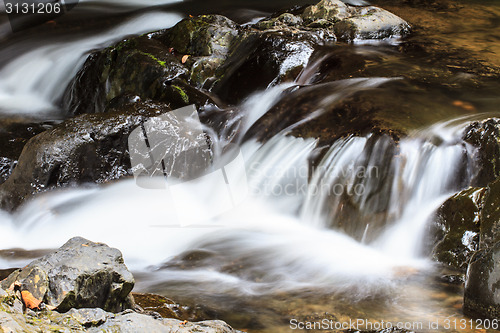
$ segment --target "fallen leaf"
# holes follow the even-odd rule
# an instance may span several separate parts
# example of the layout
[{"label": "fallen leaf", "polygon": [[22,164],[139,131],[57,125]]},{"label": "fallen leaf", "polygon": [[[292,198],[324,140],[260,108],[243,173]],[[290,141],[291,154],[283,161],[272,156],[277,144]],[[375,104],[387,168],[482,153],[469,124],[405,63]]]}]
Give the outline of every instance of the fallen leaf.
[{"label": "fallen leaf", "polygon": [[34,297],[29,291],[21,291],[21,297],[26,307],[30,309],[39,309],[39,307],[42,302]]},{"label": "fallen leaf", "polygon": [[476,111],[476,108],[471,103],[462,101],[460,100],[456,100],[452,103],[454,107],[459,107],[468,111]]},{"label": "fallen leaf", "polygon": [[185,62],[186,64],[186,62],[190,56],[188,55],[184,55],[182,58],[181,62],[184,64]]}]

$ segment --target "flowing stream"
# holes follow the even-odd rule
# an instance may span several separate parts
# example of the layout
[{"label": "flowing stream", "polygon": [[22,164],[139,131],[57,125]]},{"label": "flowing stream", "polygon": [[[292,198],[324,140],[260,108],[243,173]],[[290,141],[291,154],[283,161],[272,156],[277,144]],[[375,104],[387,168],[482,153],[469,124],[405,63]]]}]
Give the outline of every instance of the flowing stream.
[{"label": "flowing stream", "polygon": [[[299,309],[313,313],[342,313],[347,318],[367,318],[422,321],[452,317],[461,318],[456,308],[433,296],[440,291],[434,279],[436,267],[425,254],[424,241],[427,224],[440,204],[454,193],[468,186],[475,169],[472,162],[474,149],[460,139],[470,119],[446,120],[414,132],[397,143],[387,136],[351,136],[339,139],[327,149],[318,146],[318,140],[289,136],[289,127],[263,144],[253,139],[238,143],[246,164],[239,172],[238,189],[245,199],[214,218],[203,219],[210,197],[226,190],[226,184],[202,183],[204,190],[189,194],[188,209],[198,213],[196,225],[181,225],[179,210],[187,208],[177,206],[170,190],[152,190],[139,187],[132,178],[107,185],[57,190],[37,197],[12,214],[0,212],[0,249],[56,249],[71,237],[80,236],[118,248],[123,252],[127,264],[137,275],[136,290],[157,292],[193,305],[203,304],[234,325],[258,332],[288,332],[284,319],[297,314]],[[63,119],[65,114],[58,104],[66,86],[82,65],[90,51],[110,44],[128,35],[142,33],[172,26],[183,17],[179,14],[159,11],[135,14],[113,28],[73,40],[62,38],[45,45],[37,44],[17,57],[0,65],[0,111],[3,115],[45,119]],[[239,106],[240,137],[263,115],[282,98],[292,83],[286,83],[255,93]],[[374,77],[339,81],[335,92],[319,103],[334,103],[337,98],[360,91],[373,89],[398,79]],[[2,256],[0,251],[0,269],[21,267],[33,258]],[[108,2],[129,10],[147,5],[142,1]],[[16,47],[14,43],[0,51],[0,59],[7,59]],[[318,150],[325,152],[313,168],[310,162]],[[98,1],[80,1],[91,10]],[[305,70],[299,84],[309,84]],[[160,1],[154,5],[166,5],[177,1]],[[235,305],[241,309],[237,315],[231,310]]]}]

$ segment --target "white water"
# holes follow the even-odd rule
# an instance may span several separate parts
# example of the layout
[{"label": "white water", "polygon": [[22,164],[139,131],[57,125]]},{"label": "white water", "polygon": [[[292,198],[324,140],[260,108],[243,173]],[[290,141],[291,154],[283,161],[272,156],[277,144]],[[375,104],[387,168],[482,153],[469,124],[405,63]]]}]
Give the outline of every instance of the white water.
[{"label": "white water", "polygon": [[[320,182],[335,183],[339,181],[332,171],[354,168],[368,139],[355,137],[338,141],[323,158],[324,173],[315,175],[308,182],[309,168],[308,158],[316,146],[316,141],[277,135],[263,146],[252,140],[244,144],[242,150],[245,157],[250,194],[241,205],[209,221],[204,221],[197,227],[181,227],[171,195],[167,190],[141,189],[131,179],[111,185],[89,189],[66,189],[39,196],[14,215],[0,215],[0,233],[2,237],[2,248],[46,249],[60,247],[67,239],[78,235],[119,248],[124,254],[127,264],[136,271],[148,271],[149,279],[142,286],[171,282],[181,282],[194,288],[216,289],[217,293],[258,294],[309,287],[326,288],[331,291],[350,291],[353,298],[390,290],[401,279],[400,272],[410,269],[427,270],[432,264],[416,255],[427,218],[451,189],[447,188],[459,152],[460,142],[449,140],[438,146],[432,144],[435,131],[418,133],[400,143],[400,155],[391,162],[397,170],[390,207],[396,217],[394,225],[368,246],[341,232],[325,228],[334,214],[323,214],[328,198],[311,195],[310,188]],[[279,92],[287,87],[283,86],[254,95],[243,107],[243,126],[249,127],[256,119],[279,99]],[[185,251],[206,250],[214,255],[214,260],[190,270],[178,270],[174,264],[152,273],[147,267],[167,262]],[[226,190],[226,184],[207,184],[207,191],[197,193],[189,209],[202,211],[206,197]],[[242,262],[243,268],[233,274],[220,268],[227,262]],[[352,185],[352,172],[347,172],[341,184]],[[460,132],[447,133],[449,138],[456,138]],[[12,263],[0,262],[0,268],[12,266]],[[254,278],[255,274],[260,276],[258,283]]]},{"label": "white water", "polygon": [[138,15],[105,33],[76,40],[60,42],[38,47],[17,57],[0,69],[0,113],[11,115],[16,114],[22,114],[37,118],[51,117],[57,117],[59,111],[56,103],[61,97],[69,83],[83,64],[90,51],[96,49],[101,48],[132,34],[139,34],[170,27],[183,18],[178,14],[156,12]]}]

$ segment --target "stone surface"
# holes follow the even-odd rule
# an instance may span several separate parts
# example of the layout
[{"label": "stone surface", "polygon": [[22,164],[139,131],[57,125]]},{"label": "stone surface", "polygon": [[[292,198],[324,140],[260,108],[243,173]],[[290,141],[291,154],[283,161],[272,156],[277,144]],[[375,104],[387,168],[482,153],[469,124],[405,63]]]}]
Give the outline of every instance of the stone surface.
[{"label": "stone surface", "polygon": [[500,318],[500,242],[489,248],[484,249],[476,253],[472,259],[467,274],[467,279],[465,288],[464,305],[464,313],[473,317],[487,318],[496,319]]},{"label": "stone surface", "polygon": [[12,280],[20,284],[20,291],[28,291],[37,299],[42,301],[46,304],[54,307],[61,312],[65,312],[73,308],[98,307],[113,312],[118,312],[132,305],[128,296],[134,285],[134,280],[132,275],[124,264],[122,254],[116,249],[112,249],[104,244],[94,243],[82,238],[77,237],[70,240],[57,251],[33,262],[21,270],[12,274],[4,281],[0,282],[1,288],[12,288]]},{"label": "stone surface", "polygon": [[83,67],[69,85],[64,95],[64,107],[72,115],[104,112],[112,100],[127,95],[137,96],[142,99],[151,99],[168,105],[172,108],[177,108],[191,104],[203,105],[212,100],[209,96],[189,85],[186,81],[188,70],[182,63],[181,56],[172,54],[167,47],[157,40],[143,36],[123,41],[116,45],[90,55]]},{"label": "stone surface", "polygon": [[477,149],[475,159],[477,166],[478,173],[474,175],[473,184],[475,186],[485,186],[490,182],[500,176],[500,119],[492,118],[483,121],[473,122],[465,129],[463,139]]},{"label": "stone surface", "polygon": [[207,321],[194,323],[182,321],[174,319],[156,319],[152,317],[131,312],[119,315],[111,318],[102,325],[98,327],[89,329],[88,332],[107,332],[136,333],[138,329],[145,332],[185,333],[194,332],[219,333],[224,333],[237,332],[228,325],[221,321]]},{"label": "stone surface", "polygon": [[436,238],[432,252],[433,258],[438,261],[461,271],[466,271],[471,258],[475,252],[479,249],[480,229],[480,212],[484,204],[484,200],[485,188],[471,188],[460,192],[448,199],[439,209],[436,214],[436,218],[433,225],[434,233]]},{"label": "stone surface", "polygon": [[500,179],[498,179],[488,185],[484,201],[484,205],[480,215],[480,248],[485,249],[492,246],[500,241]]},{"label": "stone surface", "polygon": [[325,20],[330,23],[337,38],[346,40],[361,39],[379,39],[383,38],[405,36],[410,30],[410,26],[407,22],[395,15],[383,9],[372,6],[361,7],[355,6],[351,6],[339,0],[322,0],[317,4],[306,8],[302,16],[303,20],[311,26],[319,25],[324,26],[326,22],[322,21]]},{"label": "stone surface", "polygon": [[143,102],[126,105],[105,113],[95,114],[86,114],[67,120],[61,124],[32,138],[26,145],[21,155],[17,166],[7,181],[0,185],[0,198],[3,209],[12,210],[16,208],[26,199],[37,193],[56,187],[89,182],[96,183],[101,183],[131,175],[128,148],[128,134],[146,120],[170,110],[167,105]]},{"label": "stone surface", "polygon": [[22,121],[15,119],[2,119],[0,122],[0,147],[2,147],[0,155],[0,184],[4,182],[11,174],[17,164],[19,156],[24,146],[30,138],[40,133],[53,127],[53,123],[34,123]]}]

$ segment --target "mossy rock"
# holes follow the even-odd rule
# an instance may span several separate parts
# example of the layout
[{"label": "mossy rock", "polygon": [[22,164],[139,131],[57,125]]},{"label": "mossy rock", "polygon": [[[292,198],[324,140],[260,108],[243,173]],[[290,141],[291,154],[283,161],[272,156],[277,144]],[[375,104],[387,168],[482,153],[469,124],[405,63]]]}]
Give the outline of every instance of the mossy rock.
[{"label": "mossy rock", "polygon": [[485,188],[470,188],[456,194],[447,200],[439,209],[436,214],[436,218],[433,226],[436,242],[432,252],[433,258],[438,261],[451,267],[464,272],[466,271],[471,258],[479,248],[480,230],[480,213],[484,204]]},{"label": "mossy rock", "polygon": [[201,106],[209,102],[213,102],[209,96],[188,84],[189,71],[182,63],[180,57],[169,52],[168,48],[159,41],[145,36],[140,36],[117,44],[101,51],[91,54],[82,68],[66,90],[64,98],[64,107],[72,115],[103,112],[112,100],[125,94],[136,95],[143,99],[149,99],[168,104],[173,109],[192,104]]},{"label": "mossy rock", "polygon": [[310,27],[327,26],[326,22],[330,22],[337,38],[342,40],[351,41],[355,39],[379,39],[406,36],[410,31],[410,25],[405,21],[399,17],[381,8],[373,6],[352,6],[339,0],[322,0],[318,4],[307,7],[304,11],[301,16],[305,23]]},{"label": "mossy rock", "polygon": [[218,15],[199,15],[201,16],[190,17],[186,18],[164,33],[156,35],[152,38],[159,39],[166,47],[172,48],[177,52],[184,55],[199,56],[223,55],[227,53],[239,33],[237,24],[224,16]]},{"label": "mossy rock", "polygon": [[474,122],[465,129],[463,139],[477,149],[476,160],[478,173],[474,176],[473,182],[474,186],[486,186],[486,185],[500,176],[500,119],[492,118],[478,122]]}]

